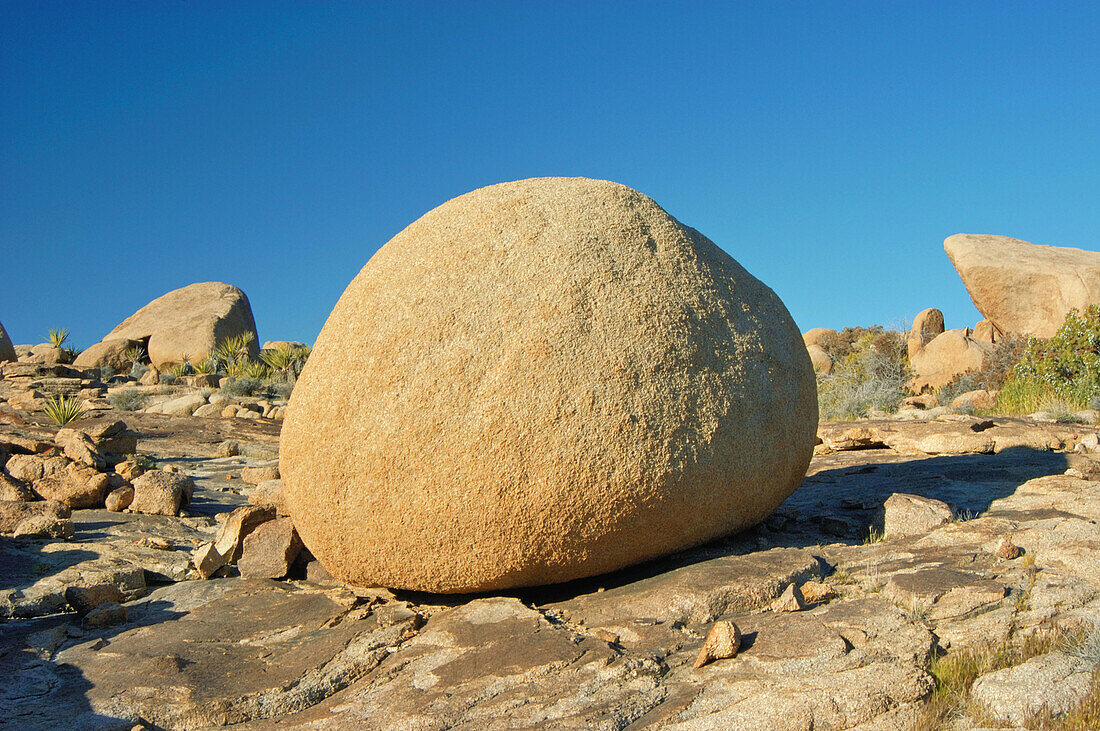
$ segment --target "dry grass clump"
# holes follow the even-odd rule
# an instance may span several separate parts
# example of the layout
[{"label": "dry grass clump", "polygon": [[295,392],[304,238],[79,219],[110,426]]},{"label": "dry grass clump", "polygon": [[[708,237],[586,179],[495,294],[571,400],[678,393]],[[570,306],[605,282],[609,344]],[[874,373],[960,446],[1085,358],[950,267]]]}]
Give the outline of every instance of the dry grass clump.
[{"label": "dry grass clump", "polygon": [[[1055,628],[1033,633],[1012,644],[1004,645],[992,643],[958,650],[934,658],[928,670],[936,682],[935,690],[927,699],[914,731],[939,731],[952,719],[969,715],[980,721],[986,721],[982,709],[974,706],[968,697],[974,682],[982,675],[1021,664],[1029,659],[1058,650],[1076,653],[1085,652],[1087,658],[1100,663],[1100,625],[1089,624],[1072,628]],[[1029,729],[1045,731],[1095,731],[1100,728],[1100,664],[1094,673],[1090,692],[1078,707],[1065,714],[1054,716],[1048,712],[1038,714],[1025,725]]]}]

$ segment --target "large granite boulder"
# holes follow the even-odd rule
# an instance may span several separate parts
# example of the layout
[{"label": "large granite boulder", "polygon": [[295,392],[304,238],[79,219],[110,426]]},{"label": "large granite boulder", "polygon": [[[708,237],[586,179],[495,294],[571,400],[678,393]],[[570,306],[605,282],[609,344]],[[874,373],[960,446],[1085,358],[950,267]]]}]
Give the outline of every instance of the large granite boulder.
[{"label": "large granite boulder", "polygon": [[80,368],[110,368],[117,372],[128,372],[134,363],[128,357],[132,348],[144,347],[142,342],[125,338],[112,338],[97,343],[82,351],[73,362],[74,366]]},{"label": "large granite boulder", "polygon": [[977,309],[1001,332],[1021,336],[1052,337],[1071,308],[1083,309],[1091,304],[1100,304],[1100,253],[1074,248],[1039,245],[1003,236],[958,234],[945,239],[944,248],[963,281]]},{"label": "large granite boulder", "polygon": [[422,216],[379,250],[346,289],[326,323],[291,398],[281,437],[280,466],[287,505],[304,543],[333,575],[350,583],[455,593],[555,583],[617,569],[737,531],[761,521],[800,484],[812,452],[818,418],[814,374],[798,329],[778,297],[700,233],[676,221],[650,198],[620,184],[584,179],[545,178],[496,185],[463,195]]},{"label": "large granite boulder", "polygon": [[[255,323],[248,299],[240,289],[224,283],[207,282],[193,284],[167,293],[144,306],[112,330],[103,340],[125,340],[145,342],[149,359],[153,366],[160,368],[189,359],[193,362],[204,358],[220,340],[249,332],[253,338],[249,346],[251,358],[258,358]],[[94,345],[90,350],[98,356],[98,351]]]},{"label": "large granite boulder", "polygon": [[17,355],[9,336],[1,322],[0,324],[0,362],[17,360]]}]

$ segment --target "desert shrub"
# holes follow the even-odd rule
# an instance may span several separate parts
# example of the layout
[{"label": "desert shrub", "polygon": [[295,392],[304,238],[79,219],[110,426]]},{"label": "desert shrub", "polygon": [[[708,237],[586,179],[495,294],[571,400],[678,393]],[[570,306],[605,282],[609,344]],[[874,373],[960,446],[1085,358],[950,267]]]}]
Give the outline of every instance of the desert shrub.
[{"label": "desert shrub", "polygon": [[131,367],[129,375],[132,378],[139,380],[149,370],[148,366],[138,362],[134,362]]},{"label": "desert shrub", "polygon": [[997,409],[1007,413],[1029,413],[1041,410],[1045,402],[1062,401],[1072,411],[1087,409],[1100,394],[1100,306],[1091,305],[1082,313],[1075,309],[1068,313],[1062,325],[1050,340],[1030,339],[1019,361],[1012,370],[997,399]]},{"label": "desert shrub", "polygon": [[904,333],[886,330],[880,326],[869,328],[846,328],[835,337],[830,337],[823,347],[835,358],[831,374],[818,374],[818,389],[819,411],[822,419],[837,420],[856,418],[867,415],[872,410],[893,412],[907,393],[905,387],[910,374]]},{"label": "desert shrub", "polygon": [[179,379],[174,373],[165,371],[167,372],[161,372],[159,376],[159,383],[162,385],[171,385],[176,383]]},{"label": "desert shrub", "polygon": [[269,389],[274,398],[289,399],[294,387],[294,383],[285,382],[277,383],[271,385]]},{"label": "desert shrub", "polygon": [[230,363],[226,370],[227,375],[234,379],[241,379],[268,380],[273,376],[271,370],[265,363],[257,362],[246,359],[242,359]]},{"label": "desert shrub", "polygon": [[144,408],[149,397],[144,393],[135,389],[126,389],[113,394],[107,399],[113,408],[124,411],[137,411]]},{"label": "desert shrub", "polygon": [[226,393],[233,396],[251,396],[265,392],[266,387],[262,379],[243,377],[232,377],[223,385],[221,390]]},{"label": "desert shrub", "polygon": [[75,397],[60,395],[55,395],[47,399],[44,408],[46,415],[52,423],[59,426],[69,423],[82,417],[85,412],[79,400]]},{"label": "desert shrub", "polygon": [[167,375],[171,376],[177,379],[185,376],[190,375],[194,372],[189,357],[184,357],[183,361],[180,363],[172,365],[162,371],[162,376]]},{"label": "desert shrub", "polygon": [[969,391],[978,390],[998,391],[1003,388],[1013,369],[1020,360],[1027,346],[1028,339],[1002,335],[992,346],[989,354],[984,361],[983,368],[978,371],[971,371],[958,375],[935,393],[941,404],[948,405],[958,396]]}]

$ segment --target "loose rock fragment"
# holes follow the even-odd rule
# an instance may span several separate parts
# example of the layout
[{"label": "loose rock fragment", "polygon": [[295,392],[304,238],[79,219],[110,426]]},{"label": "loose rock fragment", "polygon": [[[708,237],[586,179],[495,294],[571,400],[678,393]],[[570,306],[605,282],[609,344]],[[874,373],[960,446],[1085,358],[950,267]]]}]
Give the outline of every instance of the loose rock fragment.
[{"label": "loose rock fragment", "polygon": [[721,620],[716,622],[712,627],[694,664],[694,668],[700,668],[715,660],[722,659],[727,659],[735,657],[739,649],[741,636],[740,630],[733,622]]},{"label": "loose rock fragment", "polygon": [[237,564],[242,576],[248,578],[267,578],[278,579],[286,576],[302,548],[302,544],[290,518],[277,518],[259,526],[244,538],[242,552]]},{"label": "loose rock fragment", "polygon": [[133,486],[124,486],[111,491],[107,496],[105,500],[105,506],[108,511],[117,512],[121,512],[130,506],[134,499],[135,492]]},{"label": "loose rock fragment", "polygon": [[1015,544],[1007,538],[1001,541],[996,550],[996,554],[1000,557],[1008,560],[1012,560],[1017,558],[1023,554],[1023,549]]},{"label": "loose rock fragment", "polygon": [[770,608],[773,612],[793,612],[800,611],[805,608],[806,604],[801,590],[794,583],[790,583],[781,595],[771,603]]},{"label": "loose rock fragment", "polygon": [[816,604],[828,601],[837,597],[837,592],[826,583],[811,580],[805,582],[799,587],[802,594],[803,598],[807,604]]},{"label": "loose rock fragment", "polygon": [[84,628],[93,629],[122,624],[128,621],[128,609],[115,601],[107,601],[100,604],[86,614],[84,618]]},{"label": "loose rock fragment", "polygon": [[161,470],[154,470],[144,474],[133,481],[134,498],[129,507],[132,512],[159,515],[176,516],[182,507],[190,503],[194,488],[194,482],[190,477]]}]

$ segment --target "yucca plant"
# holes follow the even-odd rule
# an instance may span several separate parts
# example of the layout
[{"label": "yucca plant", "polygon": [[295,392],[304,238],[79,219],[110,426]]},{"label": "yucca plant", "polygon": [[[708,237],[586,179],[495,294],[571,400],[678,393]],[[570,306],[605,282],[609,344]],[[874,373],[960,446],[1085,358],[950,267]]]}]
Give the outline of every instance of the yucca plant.
[{"label": "yucca plant", "polygon": [[232,336],[224,339],[217,344],[212,352],[211,356],[221,368],[228,369],[229,365],[236,362],[250,359],[250,347],[256,338],[251,332],[247,332]]},{"label": "yucca plant", "polygon": [[133,366],[144,362],[147,354],[145,348],[139,345],[127,348],[122,354],[124,361],[129,363]]},{"label": "yucca plant", "polygon": [[229,376],[236,379],[251,379],[266,380],[272,378],[272,371],[266,364],[245,359],[241,359],[233,362],[228,365],[226,371]]},{"label": "yucca plant", "polygon": [[272,371],[273,375],[288,382],[293,382],[299,376],[311,350],[306,346],[282,346],[276,349],[262,351],[260,357]]},{"label": "yucca plant", "polygon": [[69,330],[63,328],[61,329],[50,329],[48,332],[48,340],[53,347],[60,348],[68,341]]},{"label": "yucca plant", "polygon": [[216,373],[217,368],[215,360],[208,355],[197,362],[191,365],[193,372],[197,374],[207,375]]},{"label": "yucca plant", "polygon": [[80,402],[74,397],[57,394],[47,400],[44,409],[47,416],[55,425],[60,426],[67,424],[82,417],[85,412]]},{"label": "yucca plant", "polygon": [[185,356],[182,362],[169,367],[163,371],[165,373],[176,378],[180,378],[192,374],[192,366],[188,357]]}]

